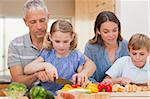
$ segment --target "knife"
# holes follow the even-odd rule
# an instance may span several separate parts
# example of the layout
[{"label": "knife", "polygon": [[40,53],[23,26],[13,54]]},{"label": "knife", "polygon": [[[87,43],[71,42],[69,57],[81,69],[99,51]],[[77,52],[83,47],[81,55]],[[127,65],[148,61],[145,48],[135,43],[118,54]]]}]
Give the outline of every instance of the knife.
[{"label": "knife", "polygon": [[147,83],[134,83],[132,82],[129,84],[133,85],[134,84],[138,86],[147,86]]},{"label": "knife", "polygon": [[58,79],[54,78],[54,82],[58,84],[63,84],[63,85],[67,84],[72,85],[74,83],[69,80],[59,77]]}]

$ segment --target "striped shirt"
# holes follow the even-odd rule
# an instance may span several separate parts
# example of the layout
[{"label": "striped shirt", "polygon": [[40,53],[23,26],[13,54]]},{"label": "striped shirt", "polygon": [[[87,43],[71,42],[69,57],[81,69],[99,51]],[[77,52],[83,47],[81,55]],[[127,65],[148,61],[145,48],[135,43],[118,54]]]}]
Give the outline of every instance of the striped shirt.
[{"label": "striped shirt", "polygon": [[18,37],[12,41],[9,45],[8,52],[8,61],[7,59],[8,64],[8,68],[10,68],[16,65],[20,65],[24,67],[26,65],[32,61],[38,56],[40,51],[32,44],[31,39],[29,34],[25,34],[25,35]]}]

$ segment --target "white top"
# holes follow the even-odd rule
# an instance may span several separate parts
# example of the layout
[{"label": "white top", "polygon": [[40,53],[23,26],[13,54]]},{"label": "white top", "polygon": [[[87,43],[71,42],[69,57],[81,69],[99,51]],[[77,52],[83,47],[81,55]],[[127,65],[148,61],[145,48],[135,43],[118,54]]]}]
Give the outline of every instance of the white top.
[{"label": "white top", "polygon": [[122,57],[116,60],[116,62],[112,65],[108,71],[106,71],[106,74],[113,78],[124,77],[126,77],[130,79],[135,83],[143,83],[147,82],[148,78],[148,68],[150,65],[150,61],[149,63],[148,59],[144,67],[140,69],[141,68],[138,68],[132,63],[131,58],[130,56],[126,56]]}]

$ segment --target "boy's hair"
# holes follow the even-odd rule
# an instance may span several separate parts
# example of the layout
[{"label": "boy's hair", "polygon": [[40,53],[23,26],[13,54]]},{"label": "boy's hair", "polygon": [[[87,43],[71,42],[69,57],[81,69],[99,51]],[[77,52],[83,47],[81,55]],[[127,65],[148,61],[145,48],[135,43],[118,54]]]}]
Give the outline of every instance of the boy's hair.
[{"label": "boy's hair", "polygon": [[97,33],[100,31],[101,25],[102,24],[105,22],[110,21],[116,23],[118,27],[118,34],[119,32],[117,40],[118,42],[123,40],[122,36],[121,35],[121,25],[119,20],[116,15],[112,12],[108,11],[104,11],[100,12],[97,16],[95,21],[94,28],[95,36],[91,39],[89,41],[90,44],[102,44],[100,45],[104,46],[104,42],[102,38],[100,37],[102,36]]},{"label": "boy's hair", "polygon": [[[59,31],[63,33],[71,33],[72,36],[74,33],[74,37],[73,40],[70,45],[70,49],[72,50],[76,48],[77,46],[77,34],[73,31],[73,27],[71,23],[67,21],[63,20],[58,20],[56,21],[51,25],[50,34],[51,35],[55,32]],[[43,45],[43,49],[44,48],[48,50],[51,50],[53,48],[52,43],[49,38],[49,36],[50,35],[46,34]]]},{"label": "boy's hair", "polygon": [[138,33],[137,33],[133,35],[132,36],[129,41],[128,45],[128,49],[130,52],[130,49],[134,50],[138,50],[142,48],[146,48],[147,51],[150,52],[150,38],[146,35]]},{"label": "boy's hair", "polygon": [[25,18],[26,14],[27,11],[31,9],[43,9],[48,16],[48,11],[47,7],[44,2],[44,0],[27,0],[24,5],[23,10],[23,18]]}]

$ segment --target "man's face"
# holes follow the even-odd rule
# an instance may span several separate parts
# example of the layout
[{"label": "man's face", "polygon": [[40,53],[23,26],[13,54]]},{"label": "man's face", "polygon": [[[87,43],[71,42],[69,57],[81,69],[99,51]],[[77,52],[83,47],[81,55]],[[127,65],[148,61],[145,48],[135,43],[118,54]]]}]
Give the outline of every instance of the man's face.
[{"label": "man's face", "polygon": [[34,9],[36,10],[32,9],[28,11],[27,11],[26,15],[24,19],[24,20],[26,24],[29,28],[30,36],[31,34],[32,39],[43,39],[47,31],[48,17],[48,16],[43,9],[38,9],[40,10]]},{"label": "man's face", "polygon": [[145,65],[147,58],[149,54],[146,48],[142,48],[138,50],[133,50],[131,47],[129,53],[129,54],[131,57],[133,63],[136,67],[141,68]]}]

